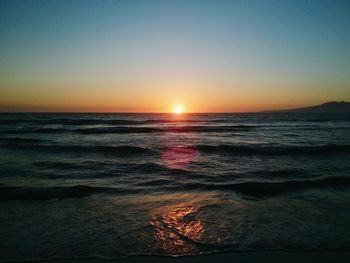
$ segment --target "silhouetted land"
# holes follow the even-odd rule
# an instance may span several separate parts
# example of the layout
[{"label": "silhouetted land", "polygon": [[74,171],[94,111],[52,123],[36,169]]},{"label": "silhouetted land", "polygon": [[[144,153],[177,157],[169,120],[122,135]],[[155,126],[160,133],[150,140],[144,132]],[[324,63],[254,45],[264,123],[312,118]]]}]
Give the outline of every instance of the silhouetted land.
[{"label": "silhouetted land", "polygon": [[264,111],[267,112],[290,112],[311,113],[350,113],[350,103],[348,102],[340,101],[342,102],[327,102],[320,105],[313,106],[309,107],[298,108],[282,110],[270,111]]}]

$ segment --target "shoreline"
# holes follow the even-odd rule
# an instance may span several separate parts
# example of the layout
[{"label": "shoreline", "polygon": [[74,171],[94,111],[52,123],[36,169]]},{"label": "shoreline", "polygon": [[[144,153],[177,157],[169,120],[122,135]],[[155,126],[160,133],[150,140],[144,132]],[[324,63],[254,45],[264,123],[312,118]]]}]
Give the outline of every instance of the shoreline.
[{"label": "shoreline", "polygon": [[137,263],[141,262],[158,263],[178,263],[182,262],[189,263],[207,263],[216,261],[219,262],[235,262],[242,263],[265,262],[273,262],[294,263],[296,262],[301,263],[305,262],[306,263],[314,262],[321,263],[332,263],[330,262],[345,263],[350,262],[350,251],[297,251],[293,252],[289,251],[256,251],[252,252],[239,252],[221,253],[205,255],[183,256],[178,257],[164,256],[131,256],[123,258],[115,259],[91,258],[81,258],[59,259],[28,260],[18,261],[0,261],[2,263],[9,262],[13,263],[18,262],[24,262],[28,263],[35,262],[73,263],[80,263],[84,262],[91,263],[105,263],[109,262],[128,263]]}]

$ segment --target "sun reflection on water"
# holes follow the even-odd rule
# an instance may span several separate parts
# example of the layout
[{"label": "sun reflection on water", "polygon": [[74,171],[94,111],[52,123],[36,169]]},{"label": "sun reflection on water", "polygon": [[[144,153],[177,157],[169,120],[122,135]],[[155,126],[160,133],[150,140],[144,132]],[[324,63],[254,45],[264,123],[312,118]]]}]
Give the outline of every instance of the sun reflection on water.
[{"label": "sun reflection on water", "polygon": [[161,248],[165,254],[172,255],[190,254],[194,251],[196,243],[199,242],[201,236],[204,230],[204,224],[202,220],[199,216],[199,207],[195,206],[186,206],[188,207],[174,208],[158,217],[152,217],[149,223],[154,227],[154,237],[160,244]]}]

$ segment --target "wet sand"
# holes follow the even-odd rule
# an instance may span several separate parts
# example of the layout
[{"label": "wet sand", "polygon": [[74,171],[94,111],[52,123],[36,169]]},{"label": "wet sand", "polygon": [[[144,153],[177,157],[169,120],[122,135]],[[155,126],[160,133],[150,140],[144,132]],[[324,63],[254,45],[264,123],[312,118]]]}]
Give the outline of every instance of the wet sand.
[{"label": "wet sand", "polygon": [[50,260],[44,262],[67,263],[78,263],[82,262],[93,263],[120,262],[118,263],[137,263],[141,262],[150,263],[178,263],[183,262],[188,263],[225,262],[248,263],[258,262],[261,263],[267,262],[300,263],[308,263],[312,262],[323,263],[344,263],[350,262],[350,251],[344,252],[345,251],[305,252],[294,252],[272,251],[265,251],[261,252],[241,252],[222,254],[176,257],[178,258],[170,257],[144,256],[134,256],[122,259],[112,260],[90,258]]}]

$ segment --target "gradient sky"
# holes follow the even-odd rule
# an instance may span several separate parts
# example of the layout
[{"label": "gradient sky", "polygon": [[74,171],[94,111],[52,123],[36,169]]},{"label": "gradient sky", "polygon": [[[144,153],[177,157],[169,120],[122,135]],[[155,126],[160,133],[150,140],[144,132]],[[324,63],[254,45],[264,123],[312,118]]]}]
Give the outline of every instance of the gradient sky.
[{"label": "gradient sky", "polygon": [[176,0],[170,1],[132,0],[98,1],[51,0],[31,1],[2,0],[0,4],[0,111],[70,111],[167,112],[176,104],[182,104],[186,111],[196,112],[249,111],[295,107],[316,104],[331,100],[350,100],[350,1],[310,1],[247,1],[206,1]]}]

